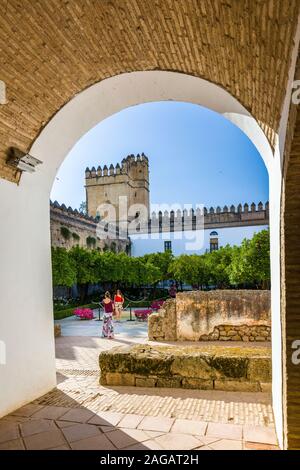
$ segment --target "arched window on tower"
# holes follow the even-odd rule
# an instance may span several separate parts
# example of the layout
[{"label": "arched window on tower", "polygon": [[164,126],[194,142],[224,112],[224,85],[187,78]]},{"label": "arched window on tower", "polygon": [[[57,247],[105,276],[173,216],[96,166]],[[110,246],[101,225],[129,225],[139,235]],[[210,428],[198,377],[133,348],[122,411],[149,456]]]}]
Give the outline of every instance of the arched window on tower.
[{"label": "arched window on tower", "polygon": [[210,234],[210,252],[212,252],[216,250],[218,250],[219,246],[218,237],[218,232],[214,231],[213,230]]}]

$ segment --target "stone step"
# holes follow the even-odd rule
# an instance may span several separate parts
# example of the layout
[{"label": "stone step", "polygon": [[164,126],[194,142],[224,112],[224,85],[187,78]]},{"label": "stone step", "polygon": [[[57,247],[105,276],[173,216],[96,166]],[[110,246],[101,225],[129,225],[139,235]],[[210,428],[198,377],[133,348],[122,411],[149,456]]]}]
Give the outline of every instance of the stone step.
[{"label": "stone step", "polygon": [[117,347],[101,353],[99,357],[100,372],[100,383],[104,385],[117,386],[158,387],[183,388],[209,390],[239,391],[248,392],[271,391],[271,353],[269,348],[256,347],[255,345],[247,347],[236,347],[219,345],[187,346],[183,345],[170,346],[134,345]]}]

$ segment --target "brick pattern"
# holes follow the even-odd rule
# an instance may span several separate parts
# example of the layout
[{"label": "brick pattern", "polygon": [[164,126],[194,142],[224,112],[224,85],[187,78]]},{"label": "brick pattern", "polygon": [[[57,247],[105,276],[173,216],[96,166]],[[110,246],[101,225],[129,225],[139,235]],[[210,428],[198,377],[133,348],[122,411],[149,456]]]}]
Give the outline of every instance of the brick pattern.
[{"label": "brick pattern", "polygon": [[76,0],[67,3],[61,0],[35,0],[12,0],[5,3],[0,20],[0,77],[6,84],[8,102],[0,107],[0,176],[13,181],[18,181],[19,175],[5,164],[7,147],[15,146],[25,151],[29,149],[33,141],[54,114],[77,93],[96,82],[121,73],[139,70],[165,70],[178,71],[201,77],[220,85],[239,100],[255,116],[272,144],[279,124],[281,108],[283,102],[300,4],[298,0],[266,0],[262,2],[228,0],[224,1],[198,0],[154,0],[154,5],[147,0],[82,1]]},{"label": "brick pattern", "polygon": [[102,338],[80,337],[61,337],[56,339],[57,351],[57,367],[66,366],[65,370],[59,369],[57,376],[57,388],[0,420],[0,449],[59,449],[63,450],[78,449],[128,449],[132,450],[163,449],[193,449],[206,450],[229,449],[277,449],[270,395],[259,393],[238,393],[211,391],[137,388],[128,386],[116,389],[99,385],[99,370],[96,374],[98,351],[113,346]]},{"label": "brick pattern", "polygon": [[[300,327],[299,316],[300,294],[299,286],[300,258],[299,230],[300,222],[300,194],[299,189],[300,167],[300,106],[291,104],[285,152],[285,182],[282,206],[282,249],[283,253],[282,262],[282,304],[283,316],[283,333],[286,362],[284,366],[285,384],[284,396],[286,401],[285,425],[286,429],[286,448],[291,449],[300,449],[300,365],[292,364],[292,343],[296,340],[300,340]],[[295,79],[300,79],[300,58],[299,56]]]}]

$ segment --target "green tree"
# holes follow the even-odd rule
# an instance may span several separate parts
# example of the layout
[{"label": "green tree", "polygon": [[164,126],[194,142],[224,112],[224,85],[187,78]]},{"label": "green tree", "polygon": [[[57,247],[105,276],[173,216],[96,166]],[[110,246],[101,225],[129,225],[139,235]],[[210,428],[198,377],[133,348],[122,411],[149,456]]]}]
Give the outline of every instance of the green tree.
[{"label": "green tree", "polygon": [[133,268],[132,273],[133,274],[132,279],[134,279],[134,284],[139,286],[144,285],[156,285],[160,281],[162,277],[160,268],[154,265],[149,259],[147,260],[143,257],[138,258],[131,258],[131,263]]},{"label": "green tree", "polygon": [[170,269],[173,278],[177,281],[181,283],[186,283],[199,288],[206,284],[208,280],[207,269],[204,256],[196,255],[197,254],[190,255],[186,255],[184,254],[174,259],[170,267]]},{"label": "green tree", "polygon": [[149,262],[160,270],[160,280],[166,280],[170,279],[171,274],[170,272],[170,268],[171,264],[174,259],[174,256],[170,250],[166,250],[168,251],[148,254],[142,257],[146,263]]},{"label": "green tree", "polygon": [[209,283],[215,285],[219,288],[228,288],[230,285],[230,273],[233,251],[233,247],[227,245],[224,247],[222,247],[205,255],[205,262],[207,269],[207,274],[209,278]]},{"label": "green tree", "polygon": [[52,248],[52,268],[53,286],[61,286],[70,287],[75,284],[76,280],[76,267],[74,261],[65,248],[56,247],[58,248]]},{"label": "green tree", "polygon": [[95,273],[95,254],[97,251],[93,252],[81,247],[76,246],[69,251],[69,256],[73,259],[76,269],[76,279],[80,294],[81,300],[84,300],[87,296],[89,284],[97,282],[97,279]]},{"label": "green tree", "polygon": [[234,251],[230,270],[230,279],[232,283],[241,284],[252,284],[259,288],[270,288],[270,251],[269,230],[264,230],[254,235],[252,239],[244,239],[241,246]]}]

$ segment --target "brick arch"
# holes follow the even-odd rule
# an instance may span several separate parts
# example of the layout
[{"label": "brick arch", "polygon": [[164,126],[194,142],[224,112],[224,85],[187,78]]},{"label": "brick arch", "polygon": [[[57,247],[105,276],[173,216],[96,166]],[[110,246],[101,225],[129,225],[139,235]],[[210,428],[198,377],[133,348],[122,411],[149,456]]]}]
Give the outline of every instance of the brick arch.
[{"label": "brick arch", "polygon": [[278,128],[286,87],[294,38],[300,6],[298,0],[285,0],[257,2],[229,0],[224,1],[196,0],[155,0],[153,7],[145,0],[111,0],[83,2],[79,0],[64,2],[60,0],[37,1],[33,4],[31,0],[12,0],[7,2],[0,19],[0,61],[1,79],[6,83],[8,103],[0,107],[0,177],[17,182],[20,175],[5,164],[7,148],[13,145],[27,152],[36,137],[57,111],[80,91],[101,80],[122,73],[140,70],[166,70],[180,72],[203,78],[217,84],[236,97],[259,123],[272,145]]},{"label": "brick arch", "polygon": [[49,194],[58,168],[73,147],[83,135],[100,122],[108,117],[129,107],[145,103],[171,100],[201,105],[222,115],[243,131],[256,147],[269,172],[274,159],[271,146],[263,131],[256,121],[240,103],[224,89],[208,81],[189,75],[181,73],[160,71],[146,71],[140,72],[125,73],[103,80],[80,92],[54,115],[37,136],[29,150],[30,154],[43,162],[34,178],[43,182],[43,186],[48,188]]}]

